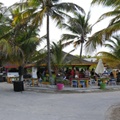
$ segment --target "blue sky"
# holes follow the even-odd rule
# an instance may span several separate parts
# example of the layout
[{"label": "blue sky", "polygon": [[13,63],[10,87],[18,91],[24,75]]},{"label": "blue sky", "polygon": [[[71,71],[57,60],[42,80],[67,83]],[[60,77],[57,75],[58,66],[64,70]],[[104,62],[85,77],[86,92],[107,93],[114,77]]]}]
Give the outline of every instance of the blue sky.
[{"label": "blue sky", "polygon": [[[90,4],[92,0],[60,0],[63,2],[75,2],[73,3],[77,4],[83,8],[86,12],[87,13],[91,8],[91,16],[90,23],[93,24],[95,23],[100,16],[101,15],[106,12],[110,10],[111,9],[100,6],[92,6],[90,9]],[[54,21],[51,21],[50,30],[50,39],[51,41],[55,41],[59,40],[61,33],[65,32],[67,31],[60,30],[57,28],[55,26],[53,22]],[[110,19],[107,19],[102,22],[94,26],[93,29],[92,34],[97,31],[107,26],[108,24],[108,20]],[[16,2],[19,2],[19,0],[0,0],[0,2],[1,2],[8,6],[11,5]],[[42,30],[40,34],[43,35],[46,33],[46,27],[47,26],[43,25]],[[79,47],[75,52],[71,53],[74,54],[79,54]],[[95,51],[95,53],[99,51],[101,49],[99,49]],[[65,51],[68,52],[68,48],[66,48]],[[72,47],[73,46],[68,47],[71,49]]]}]

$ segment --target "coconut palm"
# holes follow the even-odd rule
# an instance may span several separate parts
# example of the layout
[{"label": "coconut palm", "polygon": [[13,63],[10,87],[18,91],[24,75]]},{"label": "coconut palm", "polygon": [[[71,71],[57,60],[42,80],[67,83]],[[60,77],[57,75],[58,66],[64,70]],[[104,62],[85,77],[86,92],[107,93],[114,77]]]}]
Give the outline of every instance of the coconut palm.
[{"label": "coconut palm", "polygon": [[[4,62],[8,61],[15,64],[15,63],[19,65],[19,66],[23,66],[27,63],[30,62],[32,54],[34,54],[35,51],[41,40],[38,34],[37,33],[39,32],[37,27],[36,26],[32,26],[32,25],[26,22],[25,24],[24,22],[24,24],[18,21],[16,23],[12,24],[10,24],[10,28],[12,28],[9,30],[1,36],[0,44],[1,52],[0,50],[1,54],[1,57],[5,59]],[[15,16],[15,11],[10,11],[12,12],[11,17],[11,18]],[[20,20],[23,18],[19,18]],[[12,22],[12,19],[11,20]]]},{"label": "coconut palm", "polygon": [[[0,42],[1,54],[2,52],[4,59],[6,56],[6,60],[10,62],[15,64],[15,63],[19,65],[20,66],[24,67],[24,65],[30,62],[32,58],[32,54],[34,54],[36,50],[38,43],[39,45],[40,39],[40,38],[36,36],[35,32],[33,31],[36,31],[32,29],[32,32],[30,31],[31,29],[29,31],[29,28],[26,28],[28,29],[26,33],[26,29],[25,32],[24,33],[23,29],[16,33],[18,35],[14,37],[14,38],[13,40],[10,36],[11,39],[2,39]],[[21,75],[20,78],[21,80]],[[11,41],[13,42],[10,42]]]},{"label": "coconut palm", "polygon": [[105,46],[111,51],[109,52],[105,52],[103,51],[98,53],[98,56],[99,54],[108,65],[109,63],[109,66],[114,67],[118,65],[120,65],[120,53],[119,55],[120,51],[120,36],[116,35],[112,36],[111,39],[107,40],[106,41]]},{"label": "coconut palm", "polygon": [[8,16],[9,16],[8,12],[7,7],[5,7],[1,2],[0,4],[0,59],[2,63],[1,64],[6,61],[6,57],[9,52],[10,54],[10,50],[7,43],[5,41],[9,38],[8,34],[7,36],[5,36],[11,29],[11,24],[10,26],[11,20]]},{"label": "coconut palm", "polygon": [[75,48],[81,45],[80,50],[80,60],[82,56],[83,45],[87,40],[87,35],[91,32],[92,28],[92,25],[89,24],[90,16],[90,11],[87,15],[87,16],[84,14],[79,13],[75,13],[75,16],[70,18],[69,17],[69,21],[65,23],[62,24],[62,28],[65,28],[72,33],[68,34],[63,34],[62,36],[62,40],[69,40],[68,44],[69,43],[73,43]]},{"label": "coconut palm", "polygon": [[[63,11],[68,12],[79,12],[79,9],[82,13],[83,12],[85,11],[79,6],[73,3],[59,3],[59,0],[43,0],[45,1],[41,0],[37,1],[33,0],[26,0],[24,3],[20,4],[19,5],[19,9],[21,9],[21,4],[22,6],[22,12],[18,15],[22,15],[25,19],[23,20],[27,20],[29,21],[30,19],[30,24],[35,25],[40,25],[40,27],[43,21],[45,16],[47,17],[47,42],[48,58],[48,68],[49,74],[51,77],[51,73],[50,56],[50,48],[49,31],[49,17],[50,17],[58,23],[62,20],[63,20],[66,15]],[[14,22],[18,20],[17,19],[15,16]]]},{"label": "coconut palm", "polygon": [[97,23],[106,18],[111,17],[111,19],[108,26],[105,28],[95,33],[90,37],[88,42],[87,45],[91,47],[90,48],[96,49],[96,46],[99,45],[103,45],[106,39],[109,39],[112,35],[120,30],[120,3],[119,5],[120,1],[120,0],[110,1],[112,0],[93,0],[92,3],[92,5],[96,4],[100,5],[99,4],[105,5],[103,6],[108,6],[113,8],[112,10],[106,13],[105,13],[102,15],[101,16],[96,23]]},{"label": "coconut palm", "polygon": [[65,60],[69,53],[71,53],[73,50],[74,52],[74,49],[72,50],[68,53],[65,54],[63,51],[63,48],[66,47],[65,44],[62,44],[62,41],[60,41],[56,43],[54,41],[53,44],[51,46],[51,51],[52,55],[51,53],[52,60],[52,64],[54,71],[55,69],[55,73],[57,76],[58,71],[59,73],[60,68],[67,64],[69,62],[71,61],[69,61],[65,62]]},{"label": "coconut palm", "polygon": [[9,9],[8,11],[7,7],[5,7],[1,2],[0,5],[0,40],[7,32],[8,34],[8,32],[11,28],[10,22],[11,24],[11,19],[9,17]]}]

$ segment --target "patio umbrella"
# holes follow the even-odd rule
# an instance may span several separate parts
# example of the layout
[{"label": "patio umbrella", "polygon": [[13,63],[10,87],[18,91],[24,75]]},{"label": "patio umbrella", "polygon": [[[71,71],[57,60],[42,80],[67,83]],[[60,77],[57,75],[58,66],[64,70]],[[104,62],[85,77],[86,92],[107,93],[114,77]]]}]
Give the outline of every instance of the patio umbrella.
[{"label": "patio umbrella", "polygon": [[95,71],[97,74],[101,74],[104,73],[104,66],[102,60],[103,59],[99,59],[97,66],[95,70]]}]

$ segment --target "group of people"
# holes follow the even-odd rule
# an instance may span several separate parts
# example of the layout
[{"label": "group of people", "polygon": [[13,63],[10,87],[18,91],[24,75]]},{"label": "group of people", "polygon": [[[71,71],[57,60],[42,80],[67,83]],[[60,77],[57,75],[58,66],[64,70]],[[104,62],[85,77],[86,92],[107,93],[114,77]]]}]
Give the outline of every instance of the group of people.
[{"label": "group of people", "polygon": [[[90,78],[91,74],[90,70],[89,69],[89,68],[84,69],[80,69],[77,67],[74,67],[70,68],[66,68],[66,70],[63,70],[59,71],[59,73],[55,76],[57,77],[61,77],[62,75],[63,79],[72,80],[74,78]],[[42,76],[47,76],[46,75],[45,73],[47,73],[40,70],[39,71],[38,69],[37,74],[38,79],[42,79]],[[44,72],[44,75],[43,74]]]},{"label": "group of people", "polygon": [[[64,80],[65,79],[72,81],[71,80],[75,78],[75,79],[84,78],[90,78],[95,80],[96,82],[97,80],[100,76],[96,73],[95,72],[94,68],[90,70],[89,69],[89,68],[82,69],[84,68],[79,69],[78,67],[73,67],[71,68],[66,68],[66,70],[62,70],[61,72],[60,74],[56,75],[56,77],[61,77],[61,75],[60,75],[62,72],[62,76]],[[103,75],[107,75],[109,79],[109,82],[113,80],[116,80],[116,83],[119,84],[120,84],[120,72],[118,69],[117,71],[113,71],[109,74],[106,72],[103,73]],[[45,70],[41,72],[41,71],[40,69],[37,73],[37,75],[41,82],[43,76],[47,75],[45,73],[47,72]]]},{"label": "group of people", "polygon": [[67,68],[65,72],[66,78],[67,79],[72,80],[70,79],[77,78],[90,78],[91,74],[89,68],[79,70],[79,68],[77,67],[72,67],[72,69]]}]

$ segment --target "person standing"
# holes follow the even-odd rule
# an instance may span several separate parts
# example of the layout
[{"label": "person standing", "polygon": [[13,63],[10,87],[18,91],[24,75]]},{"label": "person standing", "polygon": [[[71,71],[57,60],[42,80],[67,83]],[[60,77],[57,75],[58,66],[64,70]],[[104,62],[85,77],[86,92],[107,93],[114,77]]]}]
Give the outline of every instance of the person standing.
[{"label": "person standing", "polygon": [[90,72],[88,67],[85,71],[85,78],[90,78]]},{"label": "person standing", "polygon": [[119,84],[120,86],[120,70],[117,74],[117,82],[116,80],[118,86]]},{"label": "person standing", "polygon": [[76,68],[75,73],[75,78],[79,78],[79,70],[80,69]]}]

